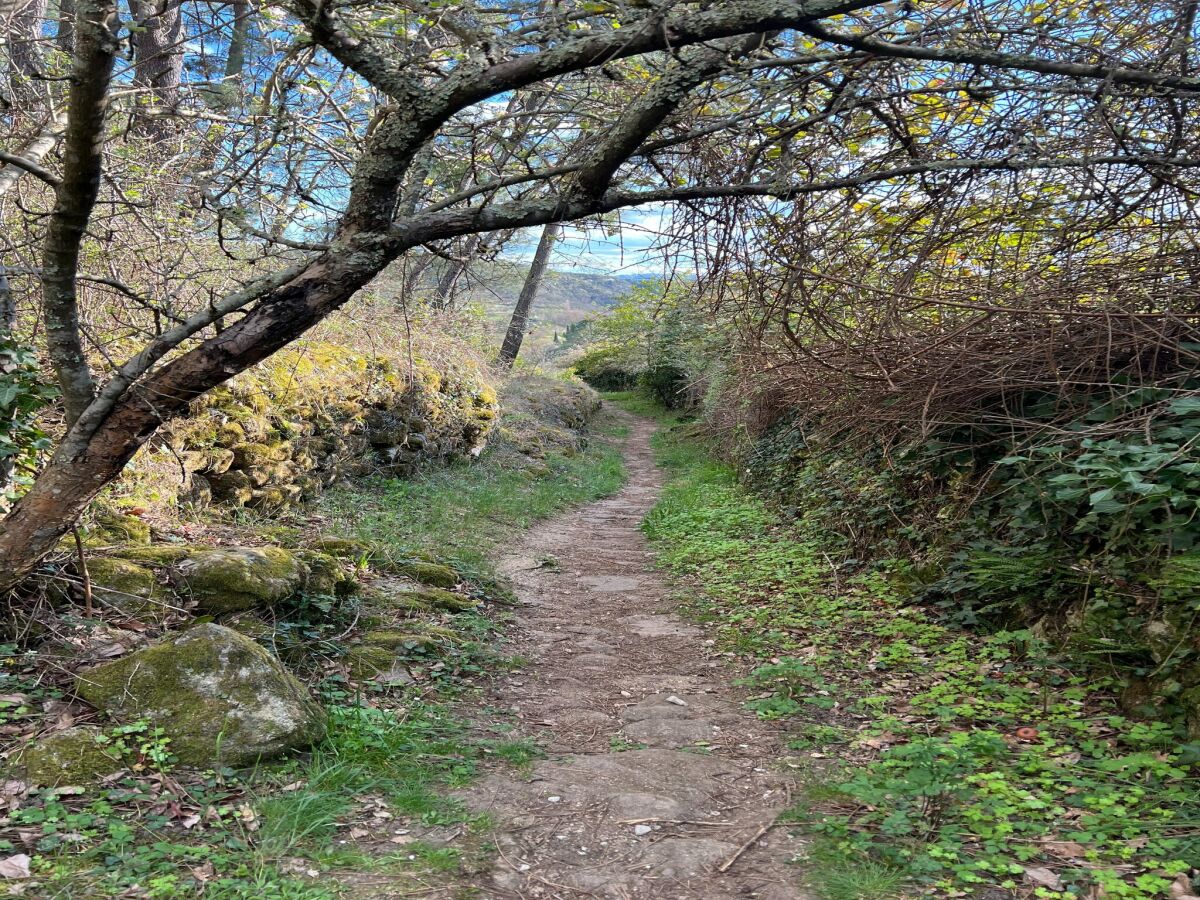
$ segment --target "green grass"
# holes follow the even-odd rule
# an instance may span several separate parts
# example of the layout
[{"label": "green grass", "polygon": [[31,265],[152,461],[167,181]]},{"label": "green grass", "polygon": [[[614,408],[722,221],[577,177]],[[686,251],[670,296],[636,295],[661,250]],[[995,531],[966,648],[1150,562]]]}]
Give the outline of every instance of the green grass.
[{"label": "green grass", "polygon": [[[413,480],[375,479],[327,494],[321,508],[330,517],[332,530],[376,542],[399,552],[431,554],[447,560],[469,574],[491,573],[493,560],[515,533],[568,507],[610,495],[621,487],[626,476],[620,451],[611,441],[593,438],[577,455],[549,452],[544,460],[546,469],[538,475],[522,469],[506,469],[489,463],[486,456],[481,462],[455,465]],[[617,436],[622,426],[602,417],[592,429],[596,434]]]},{"label": "green grass", "polygon": [[[643,525],[662,565],[689,585],[685,605],[694,615],[715,625],[721,647],[759,660],[747,682],[755,695],[750,708],[795,730],[795,749],[847,762],[842,770],[814,769],[811,787],[788,817],[807,831],[816,849],[800,869],[811,890],[827,899],[975,896],[985,886],[1045,899],[1090,896],[1144,900],[1166,896],[1176,876],[1200,865],[1200,791],[1191,766],[1200,755],[1200,745],[1184,743],[1168,723],[1136,722],[1122,715],[1109,682],[1085,664],[1054,654],[1030,631],[981,634],[953,630],[914,604],[883,561],[871,566],[841,564],[811,529],[800,531],[739,484],[734,470],[712,459],[705,447],[681,428],[660,430],[654,446],[671,479]],[[1035,886],[1023,874],[1028,867],[1048,870],[1061,880],[1061,890]]]}]

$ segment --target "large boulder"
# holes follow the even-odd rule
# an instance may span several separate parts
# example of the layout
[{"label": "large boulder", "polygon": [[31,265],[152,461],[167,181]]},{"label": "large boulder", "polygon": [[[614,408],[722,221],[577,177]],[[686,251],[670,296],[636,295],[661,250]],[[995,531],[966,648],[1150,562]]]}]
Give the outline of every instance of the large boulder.
[{"label": "large boulder", "polygon": [[313,744],[325,735],[325,718],[322,708],[312,700],[304,686],[266,649],[235,630],[214,624],[200,624],[169,640],[91,669],[76,676],[79,696],[121,721],[146,720],[162,728],[170,739],[169,749],[184,764],[199,766],[243,766]]},{"label": "large boulder", "polygon": [[177,582],[196,601],[201,613],[220,615],[260,607],[270,607],[292,596],[301,588],[308,573],[306,565],[292,553],[276,547],[229,547],[196,553],[178,563],[174,571]]}]

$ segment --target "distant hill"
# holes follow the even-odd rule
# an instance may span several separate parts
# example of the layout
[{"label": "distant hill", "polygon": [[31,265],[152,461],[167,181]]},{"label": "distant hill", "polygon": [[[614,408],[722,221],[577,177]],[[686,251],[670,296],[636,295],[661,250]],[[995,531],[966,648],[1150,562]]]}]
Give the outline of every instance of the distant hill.
[{"label": "distant hill", "polygon": [[[543,282],[531,318],[531,328],[522,351],[523,358],[530,359],[541,355],[565,335],[568,328],[616,304],[640,283],[655,279],[651,276],[628,274],[608,275],[550,271]],[[476,263],[470,273],[464,273],[459,303],[477,303],[483,307],[499,338],[508,323],[528,270],[528,264],[498,260]],[[440,266],[434,265],[421,280],[422,288],[432,288],[440,273]],[[389,273],[384,273],[380,281],[389,281]]]},{"label": "distant hill", "polygon": [[[648,276],[586,274],[550,271],[544,280],[535,307],[535,316],[545,323],[566,327],[594,313],[613,306],[639,283],[648,280]],[[527,270],[526,266],[504,262],[497,262],[474,274],[464,295],[468,300],[481,303],[490,311],[494,310],[506,320],[520,292]]]},{"label": "distant hill", "polygon": [[[568,328],[615,305],[639,284],[653,278],[643,275],[610,275],[573,273],[552,271],[547,274],[535,303],[529,331],[522,349],[522,358],[534,361],[555,346],[555,338],[562,340]],[[481,303],[500,334],[506,328],[527,271],[527,265],[498,261],[476,270],[463,296],[465,301]]]}]

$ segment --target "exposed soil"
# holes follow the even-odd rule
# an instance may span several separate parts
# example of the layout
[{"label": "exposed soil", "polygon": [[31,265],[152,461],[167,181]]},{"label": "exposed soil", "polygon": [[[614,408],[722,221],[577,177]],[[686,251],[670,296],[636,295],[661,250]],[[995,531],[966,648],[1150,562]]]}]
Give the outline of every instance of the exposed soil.
[{"label": "exposed soil", "polygon": [[741,707],[742,694],[732,683],[737,676],[700,628],[677,616],[667,585],[653,567],[639,524],[656,499],[662,482],[649,445],[653,424],[630,416],[626,455],[630,481],[619,494],[547,522],[529,533],[502,566],[515,585],[521,603],[514,623],[514,649],[529,660],[522,670],[498,681],[489,702],[514,712],[518,733],[535,738],[548,754],[527,773],[488,775],[459,794],[472,809],[491,811],[497,822],[495,862],[474,879],[477,896],[488,898],[654,898],[660,900],[743,898],[803,898],[797,868],[789,863],[801,846],[772,822],[789,801],[787,780],[771,767],[781,754],[777,732]]}]

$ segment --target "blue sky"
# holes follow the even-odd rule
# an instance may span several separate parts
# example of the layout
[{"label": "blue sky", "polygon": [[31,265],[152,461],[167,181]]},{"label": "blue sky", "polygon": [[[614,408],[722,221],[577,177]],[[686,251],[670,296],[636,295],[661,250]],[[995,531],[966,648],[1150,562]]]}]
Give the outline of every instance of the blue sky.
[{"label": "blue sky", "polygon": [[[607,229],[569,225],[564,228],[563,237],[556,248],[550,264],[552,270],[591,274],[639,274],[662,275],[667,262],[655,246],[670,229],[671,211],[664,205],[621,211],[620,226]],[[541,228],[525,230],[505,253],[506,258],[523,261],[531,259],[541,233]],[[681,265],[677,255],[674,264]]]}]

